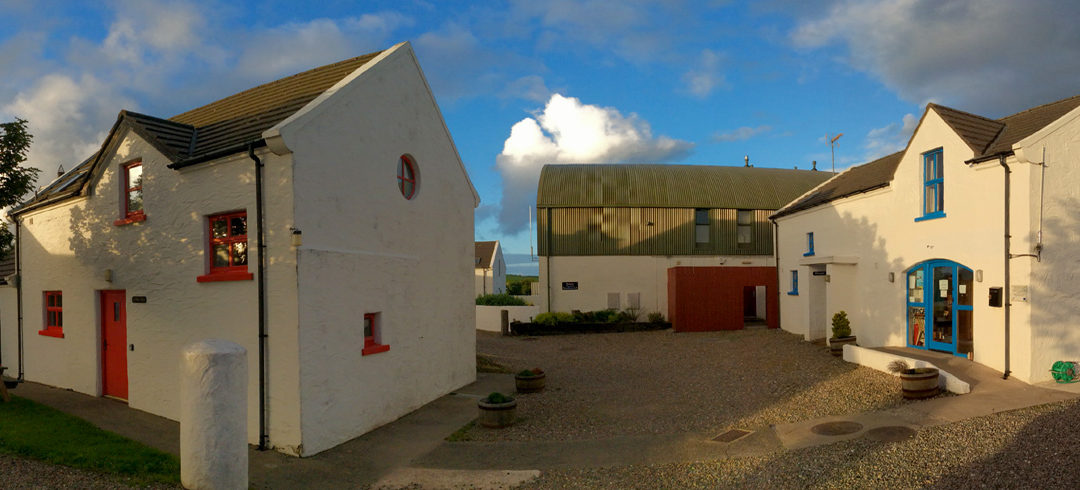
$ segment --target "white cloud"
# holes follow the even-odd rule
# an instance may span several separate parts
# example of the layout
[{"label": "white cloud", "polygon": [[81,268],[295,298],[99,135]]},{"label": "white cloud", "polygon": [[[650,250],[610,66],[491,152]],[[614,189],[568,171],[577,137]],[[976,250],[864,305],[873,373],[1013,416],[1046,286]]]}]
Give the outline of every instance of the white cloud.
[{"label": "white cloud", "polygon": [[685,90],[696,97],[703,98],[711,94],[714,89],[726,87],[727,83],[723,74],[720,70],[720,66],[725,57],[720,53],[705,48],[702,53],[697,66],[685,72],[682,78],[685,85]]},{"label": "white cloud", "polygon": [[982,0],[943,2],[935,0],[840,0],[832,4],[823,17],[802,20],[791,36],[796,46],[812,49],[836,43],[846,46],[851,66],[875,75],[907,100],[921,104],[935,98],[966,110],[992,116],[998,116],[1076,94],[1075,80],[1080,79],[1080,29],[1075,29],[1075,19],[1080,18],[1080,3],[1051,0],[1032,0],[1021,2]]},{"label": "white cloud", "polygon": [[518,78],[508,84],[499,95],[504,98],[518,98],[535,102],[544,102],[551,96],[552,92],[546,85],[542,77],[535,75],[529,75]]},{"label": "white cloud", "polygon": [[750,127],[746,126],[740,127],[732,131],[722,133],[718,132],[713,135],[713,141],[722,142],[730,142],[746,140],[758,135],[766,133],[772,130],[772,127],[768,125],[762,125],[755,127]]},{"label": "white cloud", "polygon": [[883,127],[872,129],[867,133],[865,146],[866,152],[866,161],[871,161],[882,156],[901,150],[906,146],[919,120],[914,114],[909,113],[904,115],[901,122],[894,122]]},{"label": "white cloud", "polygon": [[121,95],[109,85],[88,74],[77,80],[61,75],[47,75],[29,90],[18,93],[10,103],[0,107],[0,119],[13,119],[17,117],[28,120],[30,132],[33,138],[28,160],[28,165],[44,170],[37,184],[42,185],[51,180],[58,165],[62,164],[69,170],[98,149],[121,107],[131,107],[135,103]]},{"label": "white cloud", "polygon": [[503,180],[503,194],[499,222],[504,233],[517,233],[525,226],[527,213],[522,212],[535,203],[538,178],[543,164],[646,162],[668,162],[683,159],[693,147],[692,143],[663,136],[654,137],[649,124],[634,114],[625,116],[614,108],[584,104],[576,98],[553,94],[542,111],[513,125],[502,152],[496,157],[496,166]]}]

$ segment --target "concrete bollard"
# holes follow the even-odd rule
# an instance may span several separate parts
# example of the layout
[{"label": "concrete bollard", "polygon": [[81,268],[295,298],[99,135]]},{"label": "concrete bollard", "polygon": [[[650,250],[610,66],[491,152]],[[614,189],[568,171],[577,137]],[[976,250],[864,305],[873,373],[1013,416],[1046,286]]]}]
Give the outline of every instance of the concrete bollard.
[{"label": "concrete bollard", "polygon": [[181,481],[184,487],[190,489],[243,489],[248,487],[247,390],[247,371],[246,350],[238,344],[222,340],[211,339],[194,343],[186,347],[182,355],[180,389],[180,435]]}]

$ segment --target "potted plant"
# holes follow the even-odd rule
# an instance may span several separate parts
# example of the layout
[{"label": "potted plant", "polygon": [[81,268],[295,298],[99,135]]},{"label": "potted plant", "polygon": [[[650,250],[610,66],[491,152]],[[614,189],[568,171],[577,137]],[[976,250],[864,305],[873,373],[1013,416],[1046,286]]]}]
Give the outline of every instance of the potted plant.
[{"label": "potted plant", "polygon": [[542,391],[546,384],[546,375],[544,371],[539,368],[525,369],[515,375],[515,384],[517,393],[533,393]]},{"label": "potted plant", "polygon": [[832,338],[829,339],[830,352],[835,356],[841,356],[843,353],[843,346],[846,344],[855,344],[857,338],[851,334],[850,322],[845,311],[841,310],[834,314],[832,318]]},{"label": "potted plant", "polygon": [[486,397],[479,400],[478,405],[479,410],[478,423],[482,426],[492,428],[500,428],[512,425],[516,417],[516,407],[517,403],[515,399],[497,392],[493,392]]},{"label": "potted plant", "polygon": [[899,375],[901,379],[903,397],[906,399],[920,399],[933,397],[940,392],[939,381],[939,369],[930,367],[910,368],[904,360],[898,359],[890,363],[888,366],[889,371]]}]

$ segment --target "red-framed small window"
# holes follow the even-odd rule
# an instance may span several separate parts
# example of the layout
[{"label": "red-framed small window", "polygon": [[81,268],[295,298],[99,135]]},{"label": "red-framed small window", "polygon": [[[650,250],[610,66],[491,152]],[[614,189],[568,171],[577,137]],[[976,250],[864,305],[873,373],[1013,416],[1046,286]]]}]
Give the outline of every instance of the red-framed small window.
[{"label": "red-framed small window", "polygon": [[399,159],[397,174],[398,185],[401,193],[407,200],[413,199],[416,195],[419,183],[417,166],[415,161],[408,155],[402,155]]},{"label": "red-framed small window", "polygon": [[391,347],[387,344],[380,344],[378,341],[381,336],[379,321],[379,314],[375,313],[366,313],[364,316],[364,322],[363,326],[364,332],[364,346],[361,352],[364,356],[388,351]]},{"label": "red-framed small window", "polygon": [[140,159],[126,164],[122,167],[124,176],[123,187],[124,217],[115,221],[114,225],[119,226],[145,220],[146,218],[143,203],[143,167]]},{"label": "red-framed small window", "polygon": [[38,332],[41,335],[62,338],[64,337],[63,332],[62,291],[44,291],[44,328]]},{"label": "red-framed small window", "polygon": [[248,272],[248,249],[246,211],[235,212],[213,215],[208,218],[208,235],[209,273],[197,278],[197,282],[205,282],[239,280],[252,280],[254,275]]}]

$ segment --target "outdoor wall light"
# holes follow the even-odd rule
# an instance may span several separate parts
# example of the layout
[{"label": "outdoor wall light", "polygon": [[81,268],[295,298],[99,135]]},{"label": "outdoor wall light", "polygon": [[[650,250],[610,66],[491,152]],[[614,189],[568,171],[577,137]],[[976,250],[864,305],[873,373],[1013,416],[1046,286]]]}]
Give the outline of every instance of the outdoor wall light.
[{"label": "outdoor wall light", "polygon": [[889,272],[888,275],[888,282],[893,283],[895,282],[895,273],[893,272]]},{"label": "outdoor wall light", "polygon": [[110,282],[111,284],[113,277],[113,273],[112,269],[105,269],[103,274],[103,278],[106,282]]},{"label": "outdoor wall light", "polygon": [[291,243],[293,247],[298,247],[302,246],[302,231],[291,227]]},{"label": "outdoor wall light", "polygon": [[982,282],[983,280],[983,271],[980,269],[975,271],[975,278],[976,282]]}]

